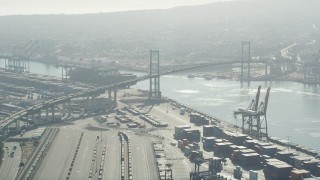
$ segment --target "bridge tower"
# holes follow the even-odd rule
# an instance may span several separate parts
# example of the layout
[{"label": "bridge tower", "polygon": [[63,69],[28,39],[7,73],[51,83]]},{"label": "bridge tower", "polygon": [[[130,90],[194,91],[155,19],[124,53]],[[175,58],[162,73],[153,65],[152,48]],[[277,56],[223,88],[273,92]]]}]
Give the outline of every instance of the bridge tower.
[{"label": "bridge tower", "polygon": [[[251,48],[250,46],[250,42],[242,42],[242,49],[241,66],[241,75],[240,79],[241,83],[245,81],[248,81],[246,82],[250,83],[250,66],[251,56],[250,52]],[[246,67],[245,65],[246,63]]]},{"label": "bridge tower", "polygon": [[149,98],[149,100],[159,100],[161,99],[160,82],[160,63],[159,54],[159,50],[150,50],[150,75],[149,73],[150,79]]}]

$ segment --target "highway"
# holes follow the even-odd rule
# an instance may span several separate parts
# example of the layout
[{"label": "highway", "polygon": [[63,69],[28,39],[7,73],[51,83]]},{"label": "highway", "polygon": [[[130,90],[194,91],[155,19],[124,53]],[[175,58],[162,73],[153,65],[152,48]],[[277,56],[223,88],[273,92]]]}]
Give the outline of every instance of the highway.
[{"label": "highway", "polygon": [[[21,149],[19,143],[13,142],[6,142],[8,143],[4,143],[4,152],[3,161],[0,168],[0,179],[15,179],[15,178],[17,175],[19,168],[19,164],[21,161]],[[14,152],[14,156],[11,157],[9,153]],[[16,146],[16,148],[14,151],[14,146]],[[9,148],[6,148],[7,147]]]}]

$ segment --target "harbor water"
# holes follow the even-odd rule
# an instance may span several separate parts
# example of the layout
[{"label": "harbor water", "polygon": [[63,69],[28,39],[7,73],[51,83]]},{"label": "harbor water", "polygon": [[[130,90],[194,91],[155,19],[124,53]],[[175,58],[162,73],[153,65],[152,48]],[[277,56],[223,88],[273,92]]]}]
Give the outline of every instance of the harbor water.
[{"label": "harbor water", "polygon": [[[161,91],[163,95],[223,120],[227,121],[233,124],[241,125],[241,120],[239,116],[236,120],[233,116],[233,111],[239,107],[246,108],[255,96],[258,86],[262,85],[260,100],[263,102],[267,87],[271,87],[271,90],[267,115],[269,136],[276,137],[287,140],[293,143],[304,145],[320,151],[320,86],[304,85],[300,83],[283,81],[277,82],[251,82],[250,87],[245,84],[241,87],[239,82],[232,80],[226,80],[218,79],[206,80],[202,78],[197,78],[191,79],[187,78],[187,74],[175,74],[161,77]],[[30,62],[30,72],[41,74],[61,77],[61,68],[36,62]],[[137,83],[134,87],[147,90],[149,87],[149,81],[144,81]],[[0,61],[0,67],[4,67],[4,61]],[[143,74],[137,73],[138,76]]]}]

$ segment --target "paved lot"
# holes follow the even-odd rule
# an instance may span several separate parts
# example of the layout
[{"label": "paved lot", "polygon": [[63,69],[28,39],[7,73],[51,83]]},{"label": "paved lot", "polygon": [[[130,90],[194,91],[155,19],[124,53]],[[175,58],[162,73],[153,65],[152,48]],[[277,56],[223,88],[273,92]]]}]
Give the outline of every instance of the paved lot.
[{"label": "paved lot", "polygon": [[65,128],[61,128],[60,131],[53,142],[42,163],[39,169],[36,174],[34,179],[65,179],[75,151],[76,145],[80,136],[81,132],[78,131]]},{"label": "paved lot", "polygon": [[[98,145],[96,160],[93,179],[98,179],[103,147],[106,146],[105,164],[102,175],[103,179],[117,180],[120,179],[121,166],[120,155],[121,151],[120,146],[120,141],[118,135],[118,129],[113,129],[101,128],[97,122],[91,118],[75,121],[69,125],[59,125],[60,131],[53,142],[36,174],[35,179],[65,179],[67,175],[81,132],[84,133],[77,157],[71,174],[69,179],[88,179],[92,157],[97,136],[99,136],[100,141]],[[124,132],[132,139],[133,157],[133,171],[134,177],[137,176],[138,178],[143,177],[142,179],[157,179],[157,172],[152,148],[151,143],[152,141],[150,137],[145,137],[137,135],[133,132],[127,131],[129,132]]]}]

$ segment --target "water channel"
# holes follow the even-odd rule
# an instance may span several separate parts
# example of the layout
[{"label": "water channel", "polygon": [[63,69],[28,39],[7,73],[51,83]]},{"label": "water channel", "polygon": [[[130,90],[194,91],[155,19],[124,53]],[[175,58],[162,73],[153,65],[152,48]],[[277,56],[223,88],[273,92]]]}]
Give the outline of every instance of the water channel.
[{"label": "water channel", "polygon": [[[291,142],[307,146],[315,149],[320,150],[320,87],[308,85],[304,85],[300,83],[283,81],[279,82],[251,82],[250,86],[245,86],[241,87],[239,82],[232,80],[222,80],[217,79],[207,80],[200,78],[189,79],[186,74],[180,74],[168,75],[161,77],[161,90],[163,95],[176,100],[182,103],[214,116],[232,123],[240,125],[241,122],[240,117],[236,120],[233,116],[233,111],[240,107],[246,108],[255,96],[258,85],[262,86],[262,93],[260,99],[264,100],[267,87],[271,87],[271,90],[267,115],[268,115],[268,120],[269,136],[278,137],[284,139],[289,139]],[[50,65],[34,62],[30,62],[30,72],[61,77],[61,69]],[[134,88],[148,89],[149,85],[149,81],[144,81],[137,84]],[[0,67],[3,67],[4,62],[0,60]],[[142,75],[140,72],[136,75]]]}]

